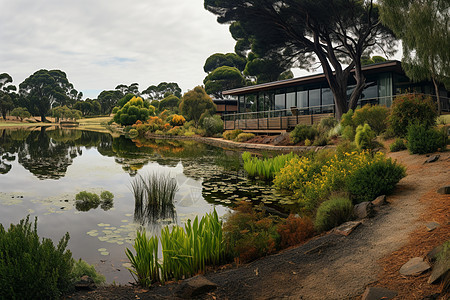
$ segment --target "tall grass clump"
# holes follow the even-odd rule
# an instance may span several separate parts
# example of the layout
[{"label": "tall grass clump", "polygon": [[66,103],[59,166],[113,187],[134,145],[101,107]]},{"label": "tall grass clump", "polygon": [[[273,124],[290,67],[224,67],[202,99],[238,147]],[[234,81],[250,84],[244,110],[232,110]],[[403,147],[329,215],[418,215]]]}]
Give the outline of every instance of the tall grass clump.
[{"label": "tall grass clump", "polygon": [[245,170],[250,178],[257,178],[268,181],[273,180],[275,174],[279,172],[291,159],[299,157],[292,153],[287,154],[283,155],[279,155],[272,158],[268,158],[260,159],[256,157],[251,156],[250,152],[245,152],[242,154],[243,162],[243,166]]},{"label": "tall grass clump", "polygon": [[131,189],[133,193],[135,201],[135,219],[139,221],[147,220],[148,223],[158,219],[169,217],[173,218],[175,213],[173,201],[178,188],[176,180],[168,175],[159,175],[155,173],[155,174],[144,176],[138,175],[131,183]]},{"label": "tall grass clump", "polygon": [[353,206],[351,200],[347,197],[338,196],[340,197],[333,197],[328,200],[323,202],[319,207],[317,211],[315,222],[315,227],[318,232],[321,232],[329,230],[339,225],[348,221],[352,219],[353,213]]},{"label": "tall grass clump", "polygon": [[148,287],[155,282],[159,282],[163,283],[170,280],[179,280],[205,271],[207,266],[212,265],[218,265],[224,262],[227,254],[222,232],[222,222],[220,221],[216,211],[212,213],[207,214],[199,220],[197,216],[194,221],[188,220],[184,229],[178,225],[171,228],[167,226],[162,229],[160,240],[162,251],[162,257],[159,261],[158,254],[158,237],[147,238],[144,232],[139,232],[135,241],[134,248],[136,253],[135,255],[127,248],[126,253],[132,265],[130,271],[138,283],[143,286]]},{"label": "tall grass clump", "polygon": [[72,273],[73,261],[71,252],[66,249],[70,234],[66,233],[55,247],[51,239],[44,238],[40,241],[37,231],[37,217],[33,225],[29,220],[29,216],[16,225],[11,224],[7,232],[0,223],[0,299],[59,299],[61,295],[69,290],[72,286]]}]

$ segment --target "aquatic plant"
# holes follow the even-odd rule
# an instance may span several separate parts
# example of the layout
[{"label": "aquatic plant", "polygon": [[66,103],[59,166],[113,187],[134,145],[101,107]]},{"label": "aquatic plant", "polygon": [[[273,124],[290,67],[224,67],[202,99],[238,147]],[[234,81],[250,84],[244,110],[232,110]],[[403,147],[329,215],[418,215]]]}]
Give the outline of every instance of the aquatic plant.
[{"label": "aquatic plant", "polygon": [[298,156],[292,153],[287,154],[283,155],[279,155],[272,158],[259,159],[259,158],[251,156],[251,154],[247,152],[242,153],[243,162],[243,166],[245,170],[250,178],[257,178],[268,181],[273,180],[275,174],[279,172],[291,159],[298,157]]},{"label": "aquatic plant", "polygon": [[223,262],[226,256],[226,250],[222,235],[222,223],[219,219],[216,210],[212,213],[204,216],[199,220],[197,216],[192,223],[190,219],[185,225],[185,229],[179,226],[175,226],[171,228],[167,226],[162,229],[160,239],[163,257],[160,261],[158,258],[158,238],[154,236],[147,239],[145,232],[138,231],[134,246],[136,256],[127,247],[126,254],[133,266],[130,270],[137,282],[143,286],[148,287],[153,283],[159,281],[163,283],[170,280],[177,280],[185,278],[206,270],[206,266],[211,265],[217,265]]},{"label": "aquatic plant", "polygon": [[78,192],[75,197],[76,201],[75,202],[75,206],[77,210],[86,212],[92,209],[96,209],[100,205],[103,210],[110,210],[113,206],[113,202],[114,196],[111,192],[107,191],[103,191],[100,196],[95,193],[91,193],[86,191]]},{"label": "aquatic plant", "polygon": [[175,216],[174,206],[173,201],[178,188],[176,180],[168,175],[163,175],[154,173],[154,174],[143,177],[139,174],[131,183],[131,189],[132,189],[135,201],[135,220],[140,222],[141,224],[146,223],[151,223],[160,219],[169,217],[173,219]]}]

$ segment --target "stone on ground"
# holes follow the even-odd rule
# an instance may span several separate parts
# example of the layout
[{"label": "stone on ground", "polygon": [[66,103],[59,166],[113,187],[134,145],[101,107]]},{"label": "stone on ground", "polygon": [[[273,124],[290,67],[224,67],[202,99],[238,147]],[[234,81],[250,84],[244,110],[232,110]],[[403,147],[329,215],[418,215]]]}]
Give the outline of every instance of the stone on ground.
[{"label": "stone on ground", "polygon": [[373,206],[377,207],[380,206],[385,205],[387,203],[386,199],[386,195],[381,195],[371,202]]},{"label": "stone on ground", "polygon": [[97,288],[97,287],[93,279],[89,276],[85,275],[86,276],[82,276],[79,281],[75,283],[75,289],[80,290],[93,290]]},{"label": "stone on ground", "polygon": [[180,285],[176,295],[182,298],[189,299],[212,291],[216,289],[218,286],[201,275],[199,275],[186,280]]},{"label": "stone on ground", "polygon": [[349,221],[335,228],[334,231],[335,233],[347,236],[357,227],[363,222],[359,221]]},{"label": "stone on ground", "polygon": [[449,185],[439,188],[437,192],[440,194],[450,194],[450,185]]},{"label": "stone on ground", "polygon": [[401,267],[399,271],[401,275],[408,276],[414,276],[419,275],[424,272],[430,269],[430,265],[420,257],[416,257],[411,259]]},{"label": "stone on ground", "polygon": [[426,225],[427,231],[432,231],[441,226],[440,225],[440,224],[436,222],[431,222],[427,224]]},{"label": "stone on ground", "polygon": [[429,157],[424,163],[431,163],[437,161],[440,157],[440,155],[433,155]]},{"label": "stone on ground", "polygon": [[373,205],[371,204],[372,203],[367,201],[365,202],[360,203],[356,205],[355,205],[353,210],[354,214],[358,219],[362,219],[370,217],[373,215]]},{"label": "stone on ground", "polygon": [[367,287],[361,299],[362,300],[381,300],[379,299],[387,300],[391,299],[397,296],[397,292],[384,288],[380,287]]}]

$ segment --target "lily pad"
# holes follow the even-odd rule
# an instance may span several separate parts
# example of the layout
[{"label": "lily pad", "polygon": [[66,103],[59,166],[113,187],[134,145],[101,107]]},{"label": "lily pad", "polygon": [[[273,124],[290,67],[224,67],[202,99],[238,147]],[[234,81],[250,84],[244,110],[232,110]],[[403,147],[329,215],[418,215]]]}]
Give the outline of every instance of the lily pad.
[{"label": "lily pad", "polygon": [[106,256],[110,254],[109,252],[105,251],[103,252],[102,252],[99,254]]}]

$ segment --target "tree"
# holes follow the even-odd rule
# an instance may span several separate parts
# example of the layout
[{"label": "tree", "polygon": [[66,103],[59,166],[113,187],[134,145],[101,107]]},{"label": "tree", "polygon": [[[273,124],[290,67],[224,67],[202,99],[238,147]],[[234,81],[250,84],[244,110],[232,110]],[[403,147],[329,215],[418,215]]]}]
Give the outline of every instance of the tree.
[{"label": "tree", "polygon": [[375,56],[369,57],[371,56],[365,56],[365,55],[361,57],[361,63],[363,66],[378,63],[384,62],[387,60],[384,57],[380,56]]},{"label": "tree", "polygon": [[14,108],[11,112],[11,116],[14,116],[20,119],[21,122],[24,118],[29,118],[31,115],[26,108],[20,107],[16,107],[18,108]]},{"label": "tree", "polygon": [[[283,61],[293,67],[313,68],[317,60],[320,64],[335,99],[336,109],[337,119],[350,108],[355,108],[365,85],[365,78],[361,69],[361,55],[369,54],[377,47],[388,50],[392,50],[394,45],[394,38],[390,30],[380,24],[378,17],[378,6],[369,0],[332,0],[269,0],[265,1],[255,0],[204,0],[204,8],[217,15],[219,23],[231,24],[237,32],[245,33],[249,38],[239,40],[236,45],[236,53],[251,46],[252,51],[261,57]],[[356,85],[347,104],[347,84],[353,68]],[[343,64],[348,64],[344,69]]]},{"label": "tree", "polygon": [[209,74],[206,77],[203,82],[205,85],[205,90],[207,94],[213,95],[218,98],[223,98],[222,93],[223,90],[227,90],[244,86],[245,80],[241,73],[237,68],[228,66],[222,66],[217,68]]},{"label": "tree", "polygon": [[439,114],[441,110],[441,105],[439,95],[439,83],[444,83],[449,90],[450,88],[450,32],[449,28],[450,20],[450,6],[448,0],[382,0],[381,15],[383,23],[390,27],[398,37],[402,40],[403,50],[403,59],[402,57],[403,68],[407,76],[414,81],[431,80],[434,84],[438,107]]},{"label": "tree", "polygon": [[143,101],[143,99],[139,97],[134,97],[126,103],[120,110],[119,108],[117,112],[114,116],[114,121],[119,124],[126,126],[127,125],[131,125],[135,123],[139,120],[142,121],[146,121],[150,115],[154,115],[154,111],[155,111],[154,107],[150,105],[147,101]]},{"label": "tree", "polygon": [[54,105],[65,105],[69,98],[68,95],[73,88],[73,85],[69,82],[65,73],[59,70],[47,70],[43,69],[38,71],[37,71],[22,82],[19,86],[19,93],[23,96],[28,98],[32,109],[34,106],[41,117],[41,121],[45,123],[46,119],[45,116]]},{"label": "tree", "polygon": [[229,53],[225,54],[219,53],[215,53],[207,58],[203,68],[206,73],[211,73],[216,69],[223,66],[235,67],[242,72],[245,68],[247,61],[247,59],[234,53]]},{"label": "tree", "polygon": [[101,106],[98,100],[86,99],[85,101],[81,100],[76,102],[73,107],[78,110],[84,115],[82,116],[92,115],[96,115],[100,114],[101,110]]},{"label": "tree", "polygon": [[181,98],[181,89],[178,85],[178,84],[173,82],[169,83],[165,82],[162,82],[157,85],[152,85],[143,91],[142,90],[142,95],[149,95],[148,99],[153,100],[161,100],[168,96],[172,94],[173,95],[179,98]]},{"label": "tree", "polygon": [[216,106],[213,102],[211,98],[206,92],[204,88],[200,86],[198,86],[184,94],[182,100],[180,104],[180,110],[183,115],[189,120],[193,120],[197,128],[198,122],[200,118],[203,113],[208,112],[212,115],[216,110]]},{"label": "tree", "polygon": [[52,116],[55,117],[57,122],[61,119],[69,119],[76,120],[81,118],[82,117],[82,113],[78,110],[74,109],[71,109],[66,106],[60,106],[52,109],[51,112]]},{"label": "tree", "polygon": [[12,77],[8,74],[7,73],[3,73],[1,74],[0,75],[0,111],[4,119],[6,120],[6,116],[8,112],[14,108],[13,95],[12,95],[16,88],[15,86],[11,84],[13,81]]},{"label": "tree", "polygon": [[115,90],[106,90],[101,92],[97,98],[97,101],[100,103],[101,107],[101,113],[104,114],[110,114],[113,108],[124,95],[121,91]]},{"label": "tree", "polygon": [[174,110],[178,110],[179,105],[181,101],[179,98],[174,95],[171,94],[160,101],[158,107],[159,111],[162,111],[166,109],[176,112],[178,112]]},{"label": "tree", "polygon": [[286,67],[280,61],[273,59],[268,59],[260,58],[253,54],[254,55],[249,55],[249,60],[246,66],[244,71],[244,75],[251,76],[256,78],[256,83],[258,84],[270,82],[285,79],[293,78],[293,74],[290,70],[286,70]]}]

